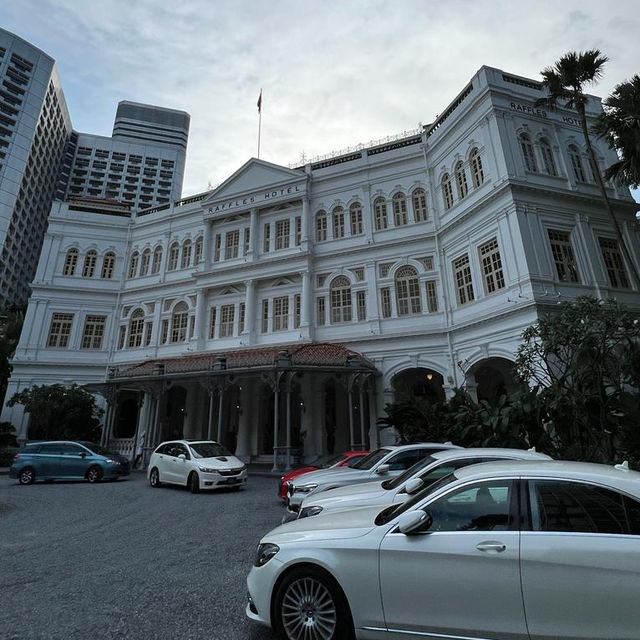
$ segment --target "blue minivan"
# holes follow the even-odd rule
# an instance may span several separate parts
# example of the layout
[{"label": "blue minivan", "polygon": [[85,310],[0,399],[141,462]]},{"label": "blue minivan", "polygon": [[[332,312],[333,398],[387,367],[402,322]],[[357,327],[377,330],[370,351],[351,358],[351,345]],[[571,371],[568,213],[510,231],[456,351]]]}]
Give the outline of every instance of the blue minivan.
[{"label": "blue minivan", "polygon": [[93,483],[105,479],[115,479],[130,473],[129,459],[119,454],[113,453],[101,446],[93,443],[80,441],[44,441],[28,443],[17,452],[9,471],[10,478],[18,479],[20,484],[30,484],[38,480],[85,479]]}]

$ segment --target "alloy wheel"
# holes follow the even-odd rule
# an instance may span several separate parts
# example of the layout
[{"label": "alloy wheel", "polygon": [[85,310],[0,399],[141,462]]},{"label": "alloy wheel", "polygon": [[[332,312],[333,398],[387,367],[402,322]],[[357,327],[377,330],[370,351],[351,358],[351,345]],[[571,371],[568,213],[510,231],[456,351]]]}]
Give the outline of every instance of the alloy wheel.
[{"label": "alloy wheel", "polygon": [[99,481],[102,475],[98,467],[91,467],[87,472],[87,479],[90,483],[94,483]]},{"label": "alloy wheel", "polygon": [[333,637],[336,627],[337,615],[335,602],[329,589],[321,582],[314,578],[307,577],[296,580],[289,585],[283,597],[281,614],[283,626],[287,637],[291,640],[329,640]]},{"label": "alloy wheel", "polygon": [[34,471],[30,468],[26,468],[20,472],[19,480],[20,484],[30,484],[34,481],[35,477]]}]

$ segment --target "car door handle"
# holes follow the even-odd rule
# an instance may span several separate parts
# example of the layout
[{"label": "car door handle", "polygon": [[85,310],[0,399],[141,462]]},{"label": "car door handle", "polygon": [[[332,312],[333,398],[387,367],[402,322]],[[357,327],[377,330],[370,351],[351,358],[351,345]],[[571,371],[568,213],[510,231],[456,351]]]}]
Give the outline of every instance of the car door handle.
[{"label": "car door handle", "polygon": [[476,548],[481,551],[486,552],[500,553],[506,550],[506,544],[496,541],[486,541],[477,544]]}]

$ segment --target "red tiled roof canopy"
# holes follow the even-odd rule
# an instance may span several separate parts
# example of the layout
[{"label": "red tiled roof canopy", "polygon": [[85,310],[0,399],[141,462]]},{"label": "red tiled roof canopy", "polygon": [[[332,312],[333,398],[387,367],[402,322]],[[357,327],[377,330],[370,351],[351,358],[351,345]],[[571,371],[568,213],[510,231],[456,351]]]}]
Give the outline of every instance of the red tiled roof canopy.
[{"label": "red tiled roof canopy", "polygon": [[301,344],[242,349],[226,352],[219,352],[145,361],[117,371],[110,378],[115,379],[187,373],[209,372],[224,359],[226,365],[220,369],[235,370],[275,367],[281,359],[291,358],[291,367],[347,368],[364,369],[375,371],[375,366],[363,356],[341,345],[329,343],[307,343]]}]

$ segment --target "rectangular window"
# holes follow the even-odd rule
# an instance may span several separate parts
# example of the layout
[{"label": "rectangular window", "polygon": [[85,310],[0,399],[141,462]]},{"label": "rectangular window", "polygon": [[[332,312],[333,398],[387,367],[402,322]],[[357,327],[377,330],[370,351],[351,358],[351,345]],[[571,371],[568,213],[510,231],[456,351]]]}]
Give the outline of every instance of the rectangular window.
[{"label": "rectangular window", "polygon": [[161,344],[166,344],[168,340],[168,336],[169,320],[167,319],[162,320],[161,340]]},{"label": "rectangular window", "polygon": [[321,215],[319,214],[316,218],[316,242],[322,242],[327,240],[327,217],[325,214]]},{"label": "rectangular window", "polygon": [[215,237],[214,259],[216,262],[220,260],[221,248],[221,234],[217,233]]},{"label": "rectangular window", "polygon": [[268,332],[269,322],[269,299],[264,299],[262,305],[262,332],[264,333]]},{"label": "rectangular window", "polygon": [[247,255],[250,249],[250,229],[251,228],[247,227],[244,230],[244,252],[243,250],[244,255]]},{"label": "rectangular window", "polygon": [[390,289],[387,287],[380,289],[381,298],[382,316],[384,318],[390,318],[392,314],[391,298]]},{"label": "rectangular window", "polygon": [[81,346],[82,349],[101,349],[102,345],[106,321],[106,316],[86,315]]},{"label": "rectangular window", "polygon": [[430,280],[425,283],[426,285],[427,307],[429,313],[433,313],[438,311],[437,286],[436,280]]},{"label": "rectangular window", "polygon": [[317,326],[325,326],[325,301],[324,297],[317,297]]},{"label": "rectangular window", "polygon": [[366,291],[359,291],[356,293],[357,311],[357,317],[358,321],[362,321],[366,320]]},{"label": "rectangular window", "polygon": [[264,225],[263,248],[263,252],[267,254],[270,250],[271,227],[269,222]]},{"label": "rectangular window", "polygon": [[333,222],[333,239],[343,238],[345,234],[345,229],[344,210],[341,208],[334,209],[332,214]]},{"label": "rectangular window", "polygon": [[273,304],[273,331],[279,331],[288,329],[289,297],[279,297],[274,299]]},{"label": "rectangular window", "polygon": [[151,343],[152,332],[153,326],[153,322],[147,322],[145,325],[145,333],[144,342],[145,346],[149,346]]},{"label": "rectangular window", "polygon": [[217,316],[217,308],[213,306],[210,310],[209,327],[209,339],[215,339],[215,332]]},{"label": "rectangular window", "polygon": [[350,230],[352,236],[359,235],[363,234],[363,223],[362,208],[358,205],[353,205],[350,209]]},{"label": "rectangular window", "polygon": [[276,222],[275,241],[275,246],[276,250],[279,250],[289,248],[290,236],[290,222],[287,218],[287,220],[280,220]]},{"label": "rectangular window", "polygon": [[245,326],[245,303],[240,303],[239,308],[239,327],[238,329],[239,333],[240,333],[244,332]]},{"label": "rectangular window", "polygon": [[500,254],[497,239],[493,238],[479,247],[480,258],[483,270],[485,293],[491,293],[505,287],[504,277]]},{"label": "rectangular window", "polygon": [[294,294],[294,328],[299,328],[301,323],[301,294]]},{"label": "rectangular window", "polygon": [[302,238],[302,220],[300,216],[296,216],[295,219],[295,246],[300,246]]},{"label": "rectangular window", "polygon": [[47,344],[48,347],[63,348],[68,347],[69,341],[74,315],[69,313],[54,313],[52,317]]},{"label": "rectangular window", "polygon": [[226,233],[225,260],[233,259],[238,257],[239,245],[239,230],[234,230]]},{"label": "rectangular window", "polygon": [[570,233],[563,231],[549,229],[547,231],[558,278],[564,282],[579,282],[578,269],[570,239]]},{"label": "rectangular window", "polygon": [[124,350],[127,329],[126,325],[122,325],[119,330],[118,349],[122,350],[123,348]]},{"label": "rectangular window", "polygon": [[612,239],[600,237],[599,242],[608,277],[611,287],[616,288],[629,288],[629,283],[622,255],[616,241]]},{"label": "rectangular window", "polygon": [[219,334],[220,338],[233,336],[234,328],[235,309],[235,305],[222,305],[221,310],[220,332]]},{"label": "rectangular window", "polygon": [[453,268],[458,304],[462,305],[474,300],[474,295],[469,257],[467,253],[453,261]]}]

